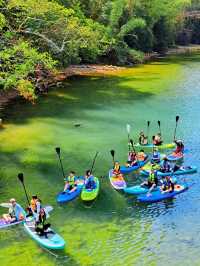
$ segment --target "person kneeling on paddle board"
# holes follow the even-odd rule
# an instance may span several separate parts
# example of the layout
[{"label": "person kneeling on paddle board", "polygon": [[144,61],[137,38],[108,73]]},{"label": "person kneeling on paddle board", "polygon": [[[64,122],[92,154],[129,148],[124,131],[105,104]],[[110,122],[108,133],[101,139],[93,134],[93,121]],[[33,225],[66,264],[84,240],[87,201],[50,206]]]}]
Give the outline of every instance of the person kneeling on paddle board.
[{"label": "person kneeling on paddle board", "polygon": [[163,161],[161,167],[161,172],[166,173],[171,171],[171,166],[169,161],[166,156],[165,158],[164,156]]},{"label": "person kneeling on paddle board", "polygon": [[45,223],[47,218],[46,216],[45,209],[43,208],[41,208],[39,215],[38,220],[36,224],[35,230],[38,234],[40,236],[45,236],[45,238],[49,238],[48,237],[49,232],[50,234],[54,234],[55,233],[51,230],[50,229],[51,224],[49,223]]},{"label": "person kneeling on paddle board", "polygon": [[152,139],[153,144],[158,146],[162,144],[163,143],[161,135],[161,133],[157,133],[157,135],[153,136]]},{"label": "person kneeling on paddle board", "polygon": [[11,223],[24,220],[25,218],[25,212],[23,208],[18,204],[14,198],[10,199],[10,201],[11,207],[10,205],[8,214],[3,214],[3,218],[7,223]]},{"label": "person kneeling on paddle board", "polygon": [[69,176],[64,179],[65,183],[64,190],[63,192],[69,191],[70,193],[76,190],[77,186],[77,179],[75,175],[75,172],[74,171],[70,171]]},{"label": "person kneeling on paddle board", "polygon": [[150,194],[152,190],[156,187],[157,187],[158,183],[157,173],[154,168],[155,165],[153,165],[151,171],[147,180],[140,185],[142,186],[146,186],[150,189],[149,190],[147,194],[148,196],[152,195]]},{"label": "person kneeling on paddle board", "polygon": [[128,156],[127,167],[131,167],[137,165],[138,163],[137,159],[137,155],[136,152],[132,151],[128,153]]},{"label": "person kneeling on paddle board", "polygon": [[139,144],[142,145],[147,145],[148,143],[148,138],[145,136],[143,131],[141,131],[139,135]]},{"label": "person kneeling on paddle board", "polygon": [[155,164],[160,163],[160,158],[161,160],[160,155],[160,153],[157,148],[155,148],[153,149],[152,158],[151,162],[153,163],[157,163]]},{"label": "person kneeling on paddle board", "polygon": [[166,176],[162,181],[162,184],[161,189],[162,193],[171,192],[175,191],[174,190],[174,182],[173,182],[171,177],[170,176]]},{"label": "person kneeling on paddle board", "polygon": [[88,170],[86,171],[85,180],[85,185],[86,189],[95,189],[96,187],[96,183],[94,179],[94,177],[91,172],[92,171]]},{"label": "person kneeling on paddle board", "polygon": [[178,140],[177,142],[176,140],[174,141],[177,146],[175,151],[174,151],[172,155],[175,156],[180,157],[178,156],[182,156],[184,152],[184,145],[182,141],[183,140]]}]

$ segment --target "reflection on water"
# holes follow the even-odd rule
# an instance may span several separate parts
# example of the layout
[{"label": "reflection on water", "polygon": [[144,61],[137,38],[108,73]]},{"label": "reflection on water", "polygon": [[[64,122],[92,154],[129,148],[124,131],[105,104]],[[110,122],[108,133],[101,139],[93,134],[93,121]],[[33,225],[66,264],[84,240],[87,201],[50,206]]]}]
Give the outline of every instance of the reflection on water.
[{"label": "reflection on water", "polygon": [[[1,231],[0,238],[0,260],[2,265],[42,265],[82,265],[108,266],[129,265],[192,265],[199,265],[199,254],[200,210],[199,179],[198,174],[179,178],[192,185],[188,191],[171,200],[152,204],[140,204],[135,197],[114,191],[110,186],[107,175],[112,163],[109,151],[115,148],[117,160],[126,161],[127,148],[126,123],[131,123],[133,139],[141,129],[145,129],[147,120],[151,121],[150,135],[158,131],[157,120],[161,120],[161,128],[166,141],[171,141],[175,123],[174,119],[178,113],[181,117],[178,132],[179,137],[183,137],[190,151],[187,155],[185,161],[186,165],[195,165],[200,166],[199,143],[200,125],[199,121],[200,77],[200,57],[196,54],[194,57],[174,58],[123,71],[117,77],[73,79],[63,88],[53,91],[49,95],[39,99],[39,103],[33,106],[27,103],[22,105],[19,102],[15,108],[11,106],[7,111],[6,116],[8,120],[7,128],[0,133],[1,162],[0,171],[0,201],[3,202],[14,195],[21,204],[26,202],[20,186],[15,179],[18,172],[24,171],[29,194],[38,193],[45,204],[50,204],[55,206],[50,218],[52,225],[67,241],[66,251],[56,252],[57,257],[52,256],[36,245],[23,230],[23,226]],[[54,149],[58,145],[61,149],[65,172],[75,168],[78,174],[83,174],[86,169],[90,167],[95,150],[101,151],[95,167],[95,174],[101,177],[101,193],[92,208],[85,208],[80,199],[65,205],[57,206],[55,199],[56,194],[62,189],[63,183]],[[127,176],[128,185],[134,185],[140,183],[143,179],[137,174]],[[81,127],[74,127],[74,123],[80,123]]]}]

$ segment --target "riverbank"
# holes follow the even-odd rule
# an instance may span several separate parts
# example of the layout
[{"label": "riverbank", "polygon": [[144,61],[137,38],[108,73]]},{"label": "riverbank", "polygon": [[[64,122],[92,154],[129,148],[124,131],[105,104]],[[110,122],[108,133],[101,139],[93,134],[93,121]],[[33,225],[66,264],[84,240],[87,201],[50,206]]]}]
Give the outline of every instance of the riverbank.
[{"label": "riverbank", "polygon": [[[73,76],[102,76],[115,75],[120,71],[125,69],[127,67],[116,66],[110,65],[84,64],[82,65],[71,65],[65,69],[61,71],[57,72],[58,73],[50,78],[49,83],[49,87],[55,86],[59,87],[62,83],[64,81]],[[191,45],[189,46],[178,46],[174,48],[170,48],[166,53],[161,55],[161,54],[154,52],[150,53],[146,53],[144,59],[144,63],[146,63],[152,60],[158,59],[164,56],[172,55],[189,54],[197,52],[200,52],[200,45]],[[8,91],[0,91],[0,118],[3,117],[1,113],[6,106],[11,102],[19,97],[21,97],[18,92],[17,90],[10,90]],[[45,93],[47,93],[46,90]]]}]

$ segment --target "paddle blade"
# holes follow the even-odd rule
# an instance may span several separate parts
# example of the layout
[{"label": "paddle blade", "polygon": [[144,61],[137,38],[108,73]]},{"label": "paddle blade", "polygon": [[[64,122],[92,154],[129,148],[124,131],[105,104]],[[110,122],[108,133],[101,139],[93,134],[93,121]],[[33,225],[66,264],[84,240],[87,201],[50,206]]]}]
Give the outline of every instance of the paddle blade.
[{"label": "paddle blade", "polygon": [[13,206],[12,205],[11,203],[1,203],[0,206],[5,208],[9,208]]},{"label": "paddle blade", "polygon": [[48,213],[52,211],[53,209],[53,207],[48,205],[49,206],[45,206],[44,208],[46,213]]},{"label": "paddle blade", "polygon": [[112,157],[114,158],[115,152],[116,151],[112,150],[110,152]]},{"label": "paddle blade", "polygon": [[130,124],[127,124],[126,127],[128,135],[129,133],[130,135],[131,128]]},{"label": "paddle blade", "polygon": [[179,116],[176,116],[176,124],[179,120]]},{"label": "paddle blade", "polygon": [[19,179],[21,183],[24,183],[24,178],[23,173],[19,173],[18,175],[18,179]]},{"label": "paddle blade", "polygon": [[57,154],[60,156],[60,147],[56,147],[55,149]]},{"label": "paddle blade", "polygon": [[160,128],[160,121],[158,121],[158,124]]}]

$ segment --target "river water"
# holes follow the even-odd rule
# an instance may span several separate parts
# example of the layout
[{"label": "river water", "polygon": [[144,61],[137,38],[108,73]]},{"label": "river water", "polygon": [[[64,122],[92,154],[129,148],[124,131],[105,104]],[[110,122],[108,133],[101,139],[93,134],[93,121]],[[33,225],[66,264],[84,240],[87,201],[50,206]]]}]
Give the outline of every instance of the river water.
[{"label": "river water", "polygon": [[[64,237],[67,243],[65,250],[61,252],[55,252],[56,257],[43,250],[27,235],[22,226],[18,226],[0,232],[0,264],[6,266],[27,265],[31,266],[76,265],[110,266],[133,265],[200,265],[200,243],[199,239],[200,229],[200,200],[199,189],[200,183],[198,174],[179,178],[192,185],[188,191],[169,201],[146,205],[138,203],[135,197],[119,193],[111,188],[107,175],[112,163],[109,151],[113,148],[116,152],[116,158],[123,163],[126,159],[127,149],[126,123],[132,124],[132,136],[135,140],[139,131],[146,128],[146,121],[151,120],[150,134],[154,135],[158,131],[157,120],[161,120],[161,129],[166,142],[171,142],[173,135],[176,114],[181,115],[177,133],[179,137],[183,138],[189,151],[186,155],[185,164],[200,166],[199,146],[200,142],[199,134],[200,130],[199,116],[200,108],[200,55],[168,58],[142,66],[127,69],[108,77],[102,77],[74,78],[67,82],[63,88],[52,90],[47,96],[41,97],[35,105],[19,103],[9,107],[5,114],[7,121],[6,128],[0,132],[0,202],[5,202],[11,197],[15,197],[24,207],[26,202],[22,189],[16,177],[19,172],[24,173],[27,188],[29,195],[38,193],[44,204],[51,204],[54,208],[51,214],[50,221],[55,230]],[[95,175],[100,177],[101,189],[99,196],[91,208],[86,208],[79,199],[61,206],[56,203],[56,194],[63,188],[63,180],[54,149],[60,145],[65,171],[73,169],[80,175],[91,166],[92,159],[96,151],[100,152],[95,165]],[[141,177],[133,174],[125,177],[129,185],[141,183]],[[74,127],[77,122],[81,127]],[[1,209],[2,214],[6,209]]]}]

